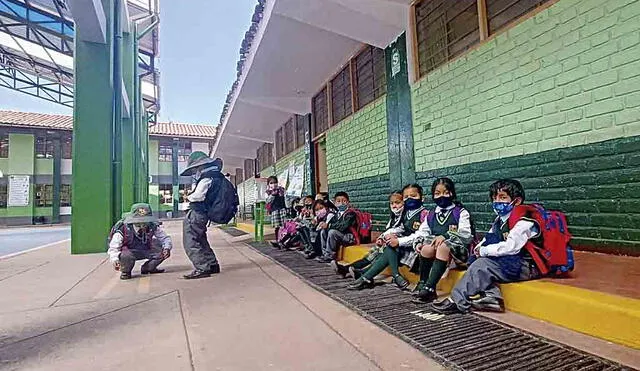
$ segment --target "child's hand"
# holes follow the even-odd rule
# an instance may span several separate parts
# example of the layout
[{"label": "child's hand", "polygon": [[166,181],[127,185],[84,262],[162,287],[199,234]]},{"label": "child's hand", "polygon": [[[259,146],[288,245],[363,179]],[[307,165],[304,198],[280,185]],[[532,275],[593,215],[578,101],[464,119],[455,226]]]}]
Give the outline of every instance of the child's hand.
[{"label": "child's hand", "polygon": [[375,244],[379,247],[381,247],[385,245],[385,243],[384,239],[380,238],[377,239]]},{"label": "child's hand", "polygon": [[326,222],[322,222],[320,223],[319,223],[318,227],[321,229],[327,229],[328,226]]},{"label": "child's hand", "polygon": [[432,241],[431,246],[437,249],[439,247],[444,244],[445,240],[446,240],[444,236],[438,236]]},{"label": "child's hand", "polygon": [[120,263],[119,261],[115,261],[114,263],[113,261],[113,266],[115,271],[119,271],[120,269]]},{"label": "child's hand", "polygon": [[472,252],[476,257],[480,257],[480,245],[475,246],[472,250]]},{"label": "child's hand", "polygon": [[392,247],[394,247],[394,248],[399,246],[399,242],[397,236],[395,235],[389,235],[387,239],[387,244]]}]

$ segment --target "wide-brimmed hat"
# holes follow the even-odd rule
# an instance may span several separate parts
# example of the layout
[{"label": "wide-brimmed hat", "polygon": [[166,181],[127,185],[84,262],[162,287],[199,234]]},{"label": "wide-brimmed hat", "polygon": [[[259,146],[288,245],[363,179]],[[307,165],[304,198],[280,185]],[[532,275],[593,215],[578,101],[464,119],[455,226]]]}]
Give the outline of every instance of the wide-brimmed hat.
[{"label": "wide-brimmed hat", "polygon": [[207,165],[214,166],[212,165],[218,164],[218,171],[221,171],[222,167],[222,162],[217,160],[212,159],[203,152],[201,151],[196,151],[191,153],[188,160],[187,167],[181,172],[180,176],[190,176],[194,174],[196,168]]},{"label": "wide-brimmed hat", "polygon": [[160,220],[155,216],[154,216],[150,205],[145,203],[139,203],[132,205],[131,210],[125,217],[124,222],[125,224],[152,223],[156,223]]}]

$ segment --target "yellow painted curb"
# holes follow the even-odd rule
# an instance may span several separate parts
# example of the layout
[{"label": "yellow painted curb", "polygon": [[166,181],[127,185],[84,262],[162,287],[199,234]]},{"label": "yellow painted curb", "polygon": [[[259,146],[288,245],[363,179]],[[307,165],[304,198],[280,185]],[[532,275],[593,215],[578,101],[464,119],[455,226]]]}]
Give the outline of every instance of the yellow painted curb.
[{"label": "yellow painted curb", "polygon": [[[530,317],[542,320],[576,331],[640,350],[640,300],[549,282],[537,281],[523,282],[500,285],[507,309]],[[353,262],[365,256],[370,248],[366,246],[351,246],[343,249],[343,262]],[[449,271],[448,275],[439,282],[438,289],[448,293],[463,275],[464,271]],[[401,273],[411,282],[417,282],[418,276],[408,271],[405,267],[401,267]]]},{"label": "yellow painted curb", "polygon": [[247,233],[252,234],[254,233],[255,228],[253,224],[245,223],[237,223],[236,228],[241,230]]}]

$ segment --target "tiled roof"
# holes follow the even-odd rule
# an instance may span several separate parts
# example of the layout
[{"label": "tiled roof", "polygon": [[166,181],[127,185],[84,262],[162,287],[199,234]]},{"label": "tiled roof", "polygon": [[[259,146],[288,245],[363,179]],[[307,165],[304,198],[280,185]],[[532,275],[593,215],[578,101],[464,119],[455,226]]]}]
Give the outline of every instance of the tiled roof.
[{"label": "tiled roof", "polygon": [[[31,128],[41,128],[57,130],[72,130],[73,126],[73,116],[65,115],[47,114],[26,112],[6,111],[0,110],[0,126],[20,127]],[[215,138],[217,129],[214,125],[201,125],[182,123],[159,123],[149,127],[149,135],[154,136],[185,137],[194,138]]]}]

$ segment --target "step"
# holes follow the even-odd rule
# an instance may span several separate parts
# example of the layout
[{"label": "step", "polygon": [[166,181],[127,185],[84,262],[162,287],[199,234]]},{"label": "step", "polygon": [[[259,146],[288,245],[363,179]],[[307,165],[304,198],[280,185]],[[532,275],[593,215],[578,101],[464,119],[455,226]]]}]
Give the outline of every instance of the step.
[{"label": "step", "polygon": [[[582,282],[580,287],[570,280],[552,279],[546,279],[525,282],[505,284],[501,286],[507,309],[530,317],[546,321],[566,328],[640,350],[640,298],[624,296],[582,287],[589,286],[588,282]],[[576,275],[580,276],[581,261],[590,262],[601,260],[600,273],[606,275],[602,268],[619,270],[620,267],[607,266],[607,260],[612,259],[608,255],[576,252]],[[344,247],[341,252],[341,261],[348,263],[353,262],[365,256],[371,246],[365,245]],[[448,293],[465,272],[452,270],[439,283],[438,290]],[[630,262],[621,267],[630,274],[622,274],[630,280],[629,285],[636,287],[638,281],[633,278],[637,273],[639,258],[628,258]],[[401,273],[412,283],[418,282],[418,276],[409,272],[406,267],[401,267]]]}]

